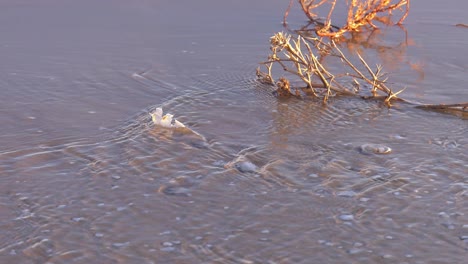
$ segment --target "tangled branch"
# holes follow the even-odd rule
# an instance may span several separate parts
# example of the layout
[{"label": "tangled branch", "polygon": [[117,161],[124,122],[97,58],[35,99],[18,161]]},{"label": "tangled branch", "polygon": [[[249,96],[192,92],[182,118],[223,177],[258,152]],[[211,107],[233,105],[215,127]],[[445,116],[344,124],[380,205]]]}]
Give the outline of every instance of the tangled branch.
[{"label": "tangled branch", "polygon": [[[280,78],[277,84],[277,94],[280,96],[301,96],[301,91],[316,97],[321,97],[325,103],[330,96],[339,95],[360,95],[361,85],[361,81],[371,87],[370,91],[373,97],[377,97],[379,92],[384,94],[384,101],[389,104],[393,100],[400,99],[396,96],[402,91],[394,93],[386,84],[386,78],[381,66],[377,66],[374,70],[369,66],[359,53],[358,56],[361,65],[357,66],[349,60],[334,41],[326,42],[318,38],[310,37],[303,37],[299,34],[296,39],[292,39],[291,35],[280,32],[270,38],[270,47],[271,53],[268,57],[268,60],[262,63],[267,70],[266,73],[257,68],[257,75],[262,82],[271,84],[275,84],[272,74],[272,68],[274,64],[279,65],[285,72],[302,81],[305,87],[297,88],[293,91],[289,80],[285,77]],[[325,57],[337,58],[341,63],[339,63],[341,72],[331,73],[323,63]],[[347,88],[344,83],[351,80],[354,85],[352,89]]]},{"label": "tangled branch", "polygon": [[[332,18],[335,8],[336,0],[298,0],[302,10],[309,20],[315,23],[317,27],[316,31],[318,36],[336,38],[341,36],[347,32],[359,31],[360,27],[367,26],[378,28],[373,21],[378,21],[387,25],[392,24],[390,17],[395,10],[399,10],[403,12],[403,14],[396,24],[401,24],[406,18],[408,14],[410,6],[410,0],[346,0],[347,10],[347,17],[346,24],[340,27],[332,24]],[[320,7],[328,9],[327,16],[323,22],[319,21],[318,16],[315,12],[315,10]],[[293,3],[293,0],[291,0],[284,16],[284,23],[285,23],[291,7]]]}]

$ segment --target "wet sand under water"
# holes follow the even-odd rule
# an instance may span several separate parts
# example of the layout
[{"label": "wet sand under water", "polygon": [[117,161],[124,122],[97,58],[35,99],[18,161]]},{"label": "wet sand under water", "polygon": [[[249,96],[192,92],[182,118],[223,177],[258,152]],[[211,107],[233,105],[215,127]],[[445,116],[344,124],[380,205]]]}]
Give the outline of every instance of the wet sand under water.
[{"label": "wet sand under water", "polygon": [[[0,4],[0,68],[0,263],[427,263],[463,263],[468,255],[468,124],[466,119],[451,115],[423,110],[401,104],[389,109],[377,102],[345,97],[333,99],[326,107],[315,100],[278,100],[271,95],[271,89],[255,81],[255,69],[268,53],[268,38],[274,32],[283,30],[281,23],[284,1],[268,1],[225,3],[214,1],[131,1],[5,1]],[[408,36],[399,28],[387,28],[371,46],[349,41],[349,49],[362,49],[368,57],[391,71],[390,79],[396,86],[407,87],[404,98],[425,103],[453,103],[468,100],[466,85],[468,31],[454,25],[467,22],[460,4],[438,6],[437,0],[414,4],[405,25]],[[152,126],[149,114],[157,107],[162,107],[200,135]],[[364,152],[361,146],[368,143],[385,145],[393,149],[388,155]],[[303,15],[291,13],[290,28],[304,23]]]}]

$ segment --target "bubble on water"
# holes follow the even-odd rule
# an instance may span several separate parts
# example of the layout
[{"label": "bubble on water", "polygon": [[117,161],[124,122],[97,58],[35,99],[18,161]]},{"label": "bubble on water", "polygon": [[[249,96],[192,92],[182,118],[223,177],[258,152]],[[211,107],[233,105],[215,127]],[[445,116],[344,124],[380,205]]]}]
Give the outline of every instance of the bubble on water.
[{"label": "bubble on water", "polygon": [[164,242],[161,244],[165,247],[172,247],[173,245],[173,243],[169,242]]},{"label": "bubble on water", "polygon": [[267,229],[265,229],[260,232],[263,234],[268,234],[271,232]]},{"label": "bubble on water", "polygon": [[100,233],[96,233],[95,236],[96,237],[100,238],[104,236],[104,234]]}]

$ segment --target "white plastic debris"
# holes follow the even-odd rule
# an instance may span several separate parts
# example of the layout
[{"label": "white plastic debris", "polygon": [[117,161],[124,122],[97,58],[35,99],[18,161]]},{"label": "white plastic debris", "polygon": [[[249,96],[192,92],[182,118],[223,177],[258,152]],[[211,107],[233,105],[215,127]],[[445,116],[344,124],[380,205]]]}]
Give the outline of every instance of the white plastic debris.
[{"label": "white plastic debris", "polygon": [[152,120],[155,125],[157,125],[168,128],[184,128],[185,126],[184,124],[175,119],[174,119],[172,114],[167,114],[163,116],[163,112],[162,108],[158,108],[152,113],[150,113]]}]

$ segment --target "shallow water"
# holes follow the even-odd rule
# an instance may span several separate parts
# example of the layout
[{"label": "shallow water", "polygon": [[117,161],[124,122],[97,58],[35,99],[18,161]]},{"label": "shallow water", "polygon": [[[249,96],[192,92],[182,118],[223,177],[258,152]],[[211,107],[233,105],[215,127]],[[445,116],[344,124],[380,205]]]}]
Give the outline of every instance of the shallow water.
[{"label": "shallow water", "polygon": [[[3,1],[0,5],[0,57],[0,123],[0,263],[397,263],[462,263],[467,258],[468,244],[468,128],[467,119],[399,104],[389,110],[378,102],[349,98],[335,98],[326,107],[314,100],[278,100],[271,95],[271,89],[255,81],[255,67],[267,55],[269,35],[280,30],[284,1],[229,2],[209,1],[68,1],[47,0],[43,1]],[[349,42],[349,49],[362,49],[368,58],[382,64],[393,73],[390,77],[395,86],[407,87],[404,98],[426,103],[467,101],[466,83],[468,30],[453,26],[467,18],[459,3],[445,4],[442,9],[437,1],[415,2],[404,28],[387,28],[369,45]],[[197,133],[153,127],[148,113],[158,106],[171,113]],[[374,154],[362,151],[362,146],[369,143],[391,147],[391,154]],[[299,13],[291,13],[290,27],[300,26],[306,19]]]}]

